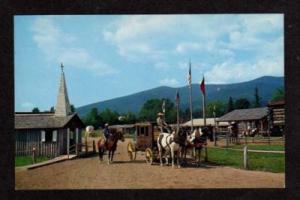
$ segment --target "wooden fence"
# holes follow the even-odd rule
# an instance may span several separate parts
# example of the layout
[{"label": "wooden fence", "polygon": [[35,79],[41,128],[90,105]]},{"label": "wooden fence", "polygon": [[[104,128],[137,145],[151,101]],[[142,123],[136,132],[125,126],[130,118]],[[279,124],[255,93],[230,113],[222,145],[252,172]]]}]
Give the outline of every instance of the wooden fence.
[{"label": "wooden fence", "polygon": [[[228,148],[218,147],[207,147],[209,148],[216,149],[227,150],[231,150],[236,151],[243,152],[243,165],[245,169],[249,169],[249,159],[248,152],[261,153],[279,154],[285,154],[285,151],[275,151],[259,150],[249,150],[247,145],[245,145],[243,149]],[[207,149],[205,153],[206,161],[207,159]]]},{"label": "wooden fence", "polygon": [[59,141],[53,142],[41,142],[41,135],[39,130],[24,130],[20,131],[16,131],[15,153],[16,156],[31,156],[31,154],[34,147],[36,150],[36,156],[43,156],[54,157],[58,156],[59,152],[60,152],[59,147]]}]

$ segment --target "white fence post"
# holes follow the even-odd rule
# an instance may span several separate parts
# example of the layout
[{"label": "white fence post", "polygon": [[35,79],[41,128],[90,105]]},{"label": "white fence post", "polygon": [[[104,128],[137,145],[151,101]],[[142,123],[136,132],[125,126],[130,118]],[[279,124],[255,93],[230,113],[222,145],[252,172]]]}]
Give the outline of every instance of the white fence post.
[{"label": "white fence post", "polygon": [[248,149],[246,144],[244,147],[244,168],[247,169],[248,169]]}]

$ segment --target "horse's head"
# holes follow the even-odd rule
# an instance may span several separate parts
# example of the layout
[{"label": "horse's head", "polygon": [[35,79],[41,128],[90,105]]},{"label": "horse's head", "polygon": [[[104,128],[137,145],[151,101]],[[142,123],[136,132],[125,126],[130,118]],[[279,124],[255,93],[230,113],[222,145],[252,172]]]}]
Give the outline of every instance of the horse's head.
[{"label": "horse's head", "polygon": [[202,128],[201,127],[201,131],[200,135],[204,137],[207,137],[211,135],[212,133],[210,129],[206,126]]}]

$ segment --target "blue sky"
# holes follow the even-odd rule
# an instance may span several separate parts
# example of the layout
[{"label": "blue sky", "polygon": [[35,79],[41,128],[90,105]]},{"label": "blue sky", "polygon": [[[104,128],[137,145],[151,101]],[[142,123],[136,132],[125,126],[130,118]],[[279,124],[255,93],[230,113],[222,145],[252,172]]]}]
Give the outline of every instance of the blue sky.
[{"label": "blue sky", "polygon": [[70,101],[75,107],[126,95],[164,85],[178,88],[187,84],[188,64],[190,59],[192,64],[192,83],[199,83],[204,73],[207,83],[231,83],[247,81],[266,75],[277,76],[283,76],[284,67],[283,34],[283,14],[274,14],[220,15],[108,15],[54,16],[15,16],[15,45],[15,111],[31,111],[33,107],[38,107],[43,111],[55,105],[58,91],[60,75],[60,63],[63,62]]}]

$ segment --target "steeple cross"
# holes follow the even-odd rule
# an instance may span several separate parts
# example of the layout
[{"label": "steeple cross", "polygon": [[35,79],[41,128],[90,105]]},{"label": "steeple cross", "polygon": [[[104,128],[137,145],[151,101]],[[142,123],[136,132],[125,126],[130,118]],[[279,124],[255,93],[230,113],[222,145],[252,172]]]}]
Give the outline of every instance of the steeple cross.
[{"label": "steeple cross", "polygon": [[64,67],[62,62],[61,65],[61,69],[63,73],[63,67]]}]

